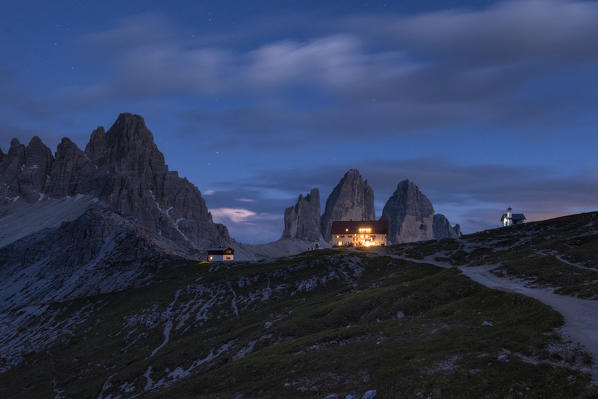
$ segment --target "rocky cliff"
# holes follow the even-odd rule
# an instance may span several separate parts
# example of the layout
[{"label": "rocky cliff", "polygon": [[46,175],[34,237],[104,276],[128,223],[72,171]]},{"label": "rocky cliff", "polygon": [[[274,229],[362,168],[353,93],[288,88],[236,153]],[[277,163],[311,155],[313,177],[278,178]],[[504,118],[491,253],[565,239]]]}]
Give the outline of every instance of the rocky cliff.
[{"label": "rocky cliff", "polygon": [[307,241],[319,241],[321,236],[320,227],[320,197],[318,188],[314,188],[304,197],[300,194],[297,203],[293,206],[285,209],[284,216],[284,230],[282,235],[282,239],[297,239]]},{"label": "rocky cliff", "polygon": [[451,226],[450,222],[444,215],[440,214],[435,214],[433,220],[433,230],[435,239],[452,238],[458,238],[461,236],[460,225],[456,224],[455,226]]},{"label": "rocky cliff", "polygon": [[399,183],[396,190],[384,206],[381,219],[389,221],[389,232],[388,239],[392,244],[435,239],[439,239],[458,236],[455,228],[451,227],[447,219],[441,214],[435,215],[433,206],[429,200],[419,189],[414,183],[408,180],[404,180]]},{"label": "rocky cliff", "polygon": [[84,152],[66,137],[61,141],[54,156],[38,137],[34,137],[26,148],[14,138],[8,153],[0,162],[0,181],[3,185],[1,194],[4,206],[20,200],[32,203],[45,197],[60,198],[87,195],[97,198],[115,212],[122,216],[134,218],[136,222],[166,238],[195,249],[226,243],[230,241],[226,227],[215,224],[198,189],[186,179],[179,177],[177,172],[169,171],[162,154],[155,145],[152,134],[147,128],[142,117],[126,113],[120,115],[112,127],[106,133],[102,127],[94,130]]},{"label": "rocky cliff", "polygon": [[[29,284],[33,287],[52,280],[48,290],[36,289],[37,295],[49,295],[53,284],[72,286],[74,291],[84,294],[103,292],[94,288],[118,289],[135,282],[136,276],[143,272],[142,263],[159,265],[161,258],[196,258],[201,250],[211,246],[230,245],[231,241],[225,226],[214,223],[199,190],[186,179],[169,170],[141,116],[123,113],[106,133],[102,127],[94,130],[84,152],[68,138],[62,139],[54,156],[38,137],[34,137],[26,147],[14,138],[7,154],[0,154],[0,271],[5,281],[26,272],[41,278]],[[75,284],[66,284],[71,275],[76,275],[85,269],[85,276]]]},{"label": "rocky cliff", "polygon": [[19,199],[30,201],[35,201],[39,199],[40,193],[42,193],[52,168],[54,159],[49,148],[44,145],[38,136],[32,138],[28,146],[21,144],[16,138],[11,141],[9,150],[7,154],[0,157],[0,205],[6,205]]},{"label": "rocky cliff", "polygon": [[343,177],[334,189],[327,200],[325,210],[321,222],[321,228],[322,234],[326,241],[330,241],[330,228],[333,220],[375,220],[374,199],[374,191],[362,177],[357,169],[350,169]]}]

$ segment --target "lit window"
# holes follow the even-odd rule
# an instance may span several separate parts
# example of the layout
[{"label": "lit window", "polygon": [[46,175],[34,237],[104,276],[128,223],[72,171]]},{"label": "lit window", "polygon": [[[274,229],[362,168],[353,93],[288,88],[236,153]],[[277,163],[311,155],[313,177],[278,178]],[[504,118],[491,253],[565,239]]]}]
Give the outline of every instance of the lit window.
[{"label": "lit window", "polygon": [[342,246],[342,241],[338,241],[338,246]]}]

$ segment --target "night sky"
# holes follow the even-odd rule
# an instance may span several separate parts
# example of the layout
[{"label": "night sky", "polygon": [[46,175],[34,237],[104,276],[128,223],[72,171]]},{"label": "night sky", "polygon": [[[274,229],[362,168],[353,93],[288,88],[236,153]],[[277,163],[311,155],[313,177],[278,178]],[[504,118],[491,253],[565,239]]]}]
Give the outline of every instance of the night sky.
[{"label": "night sky", "polygon": [[53,150],[64,135],[84,147],[95,126],[110,127],[121,111],[142,114],[169,166],[198,186],[216,220],[227,224],[233,237],[244,242],[267,242],[281,237],[283,211],[314,186],[320,188],[323,202],[347,169],[357,167],[375,190],[377,216],[399,181],[409,177],[432,201],[436,210],[469,232],[496,226],[507,205],[535,220],[598,208],[598,2],[542,0],[522,1],[222,1],[204,1],[41,1],[3,2],[0,23],[0,146],[6,153],[12,136],[26,143],[36,134]]}]

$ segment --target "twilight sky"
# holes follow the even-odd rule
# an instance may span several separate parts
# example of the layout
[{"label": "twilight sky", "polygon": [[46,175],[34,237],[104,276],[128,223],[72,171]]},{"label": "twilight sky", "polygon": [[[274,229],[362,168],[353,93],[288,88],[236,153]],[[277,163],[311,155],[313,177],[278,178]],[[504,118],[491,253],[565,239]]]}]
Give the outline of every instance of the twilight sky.
[{"label": "twilight sky", "polygon": [[312,187],[319,187],[323,202],[347,169],[357,167],[375,190],[377,216],[399,181],[409,177],[432,201],[436,210],[469,232],[497,226],[500,215],[509,204],[532,220],[598,209],[598,2],[554,0],[492,1],[228,1],[92,1],[26,1],[4,3],[0,17],[0,146],[6,153],[12,136],[26,143],[36,134],[53,150],[64,135],[84,147],[93,128],[102,125],[109,128],[121,111],[142,114],[169,166],[199,187],[215,219],[228,225],[233,237],[243,242],[264,242],[278,239],[283,229],[282,212]]}]

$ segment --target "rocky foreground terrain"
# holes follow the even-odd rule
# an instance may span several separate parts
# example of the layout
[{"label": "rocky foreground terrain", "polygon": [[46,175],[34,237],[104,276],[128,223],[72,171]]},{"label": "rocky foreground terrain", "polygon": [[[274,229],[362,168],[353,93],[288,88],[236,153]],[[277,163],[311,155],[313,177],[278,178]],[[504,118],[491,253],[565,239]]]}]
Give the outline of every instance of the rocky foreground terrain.
[{"label": "rocky foreground terrain", "polygon": [[[160,397],[199,398],[590,398],[598,395],[590,380],[596,375],[589,343],[596,330],[577,335],[565,333],[589,327],[576,324],[539,300],[515,292],[517,286],[541,291],[567,301],[588,303],[587,312],[596,311],[596,303],[598,214],[584,214],[450,239],[367,250],[346,249],[314,251],[273,261],[226,264],[211,264],[177,261],[137,277],[143,284],[117,291],[58,301],[37,299],[0,311],[0,398],[156,398]],[[475,270],[490,274],[500,282],[492,289],[477,282]]]}]

